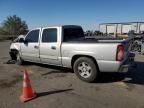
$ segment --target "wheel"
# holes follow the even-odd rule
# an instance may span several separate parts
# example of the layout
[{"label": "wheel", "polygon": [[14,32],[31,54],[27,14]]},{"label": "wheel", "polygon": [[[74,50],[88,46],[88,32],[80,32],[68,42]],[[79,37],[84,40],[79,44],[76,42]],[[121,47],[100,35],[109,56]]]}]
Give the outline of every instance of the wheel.
[{"label": "wheel", "polygon": [[19,52],[17,55],[17,64],[22,65],[24,64],[24,60],[21,58]]},{"label": "wheel", "polygon": [[92,82],[97,78],[98,74],[98,70],[96,65],[93,60],[93,59],[86,57],[81,57],[77,59],[74,64],[73,69],[75,73],[78,77],[80,79],[86,82],[90,82],[88,83]]}]

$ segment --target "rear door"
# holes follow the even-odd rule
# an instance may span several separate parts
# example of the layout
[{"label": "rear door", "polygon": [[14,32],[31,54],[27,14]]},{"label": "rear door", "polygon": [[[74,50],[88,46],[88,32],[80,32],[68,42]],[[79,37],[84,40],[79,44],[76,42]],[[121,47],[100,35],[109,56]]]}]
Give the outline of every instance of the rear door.
[{"label": "rear door", "polygon": [[21,55],[24,60],[28,60],[36,62],[39,62],[40,61],[39,54],[39,40],[40,30],[42,29],[38,28],[40,29],[36,29],[29,32],[25,38],[25,40],[26,42],[21,44]]},{"label": "rear door", "polygon": [[42,62],[50,64],[59,65],[61,64],[60,53],[60,38],[61,34],[60,29],[59,27],[54,27],[50,28],[44,28],[43,27],[41,36],[40,49],[40,56],[41,62]]}]

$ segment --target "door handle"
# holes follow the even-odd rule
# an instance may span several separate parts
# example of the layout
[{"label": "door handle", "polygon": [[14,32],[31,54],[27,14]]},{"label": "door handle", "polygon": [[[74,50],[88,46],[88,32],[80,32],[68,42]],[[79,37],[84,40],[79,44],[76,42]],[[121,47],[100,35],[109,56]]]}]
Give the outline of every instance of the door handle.
[{"label": "door handle", "polygon": [[40,49],[38,48],[40,47],[35,45],[34,48],[36,49]]},{"label": "door handle", "polygon": [[52,46],[51,49],[56,50],[56,47],[54,46]]}]

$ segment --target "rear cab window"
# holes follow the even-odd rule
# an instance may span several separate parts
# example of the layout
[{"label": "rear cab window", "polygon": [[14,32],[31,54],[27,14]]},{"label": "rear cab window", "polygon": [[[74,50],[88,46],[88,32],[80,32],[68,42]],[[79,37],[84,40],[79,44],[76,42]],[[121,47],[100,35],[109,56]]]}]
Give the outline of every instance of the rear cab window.
[{"label": "rear cab window", "polygon": [[78,26],[63,26],[63,42],[66,42],[79,39],[79,38],[83,38],[84,37],[84,33],[82,28]]}]

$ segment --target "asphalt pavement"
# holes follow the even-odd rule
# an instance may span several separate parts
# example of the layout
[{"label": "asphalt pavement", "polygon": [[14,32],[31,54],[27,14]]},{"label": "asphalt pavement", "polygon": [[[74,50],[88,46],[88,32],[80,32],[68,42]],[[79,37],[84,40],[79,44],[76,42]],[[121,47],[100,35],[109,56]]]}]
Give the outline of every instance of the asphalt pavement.
[{"label": "asphalt pavement", "polygon": [[[136,54],[135,61],[137,67],[129,69],[129,72],[125,74],[119,73],[105,73],[101,74],[98,82],[92,83],[87,83],[82,81],[78,79],[74,73],[69,69],[58,67],[46,65],[42,65],[33,63],[27,63],[26,65],[20,66],[16,64],[5,64],[10,59],[9,54],[9,49],[10,41],[1,41],[0,44],[0,108],[144,108],[144,55]],[[23,71],[26,68],[29,72],[29,77],[31,81],[31,84],[34,90],[37,94],[37,98],[25,103],[22,103],[19,98],[22,93]]]}]

